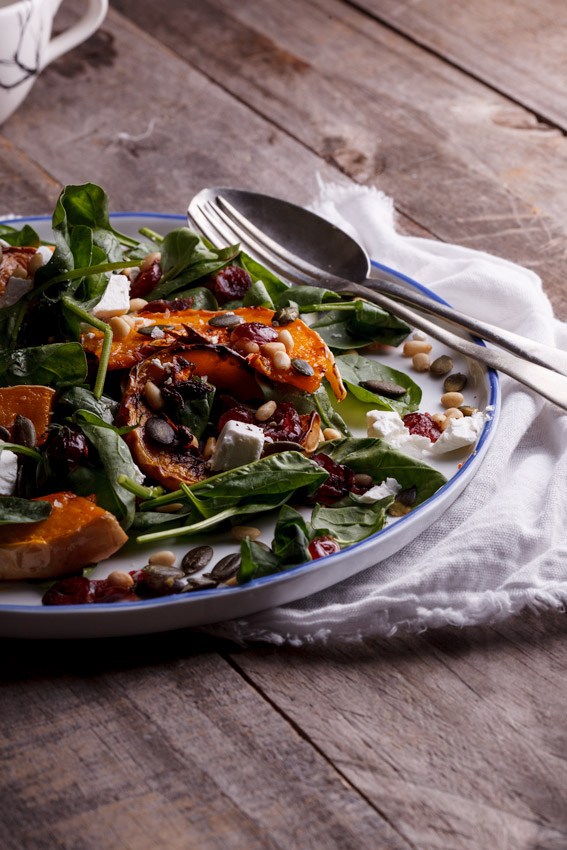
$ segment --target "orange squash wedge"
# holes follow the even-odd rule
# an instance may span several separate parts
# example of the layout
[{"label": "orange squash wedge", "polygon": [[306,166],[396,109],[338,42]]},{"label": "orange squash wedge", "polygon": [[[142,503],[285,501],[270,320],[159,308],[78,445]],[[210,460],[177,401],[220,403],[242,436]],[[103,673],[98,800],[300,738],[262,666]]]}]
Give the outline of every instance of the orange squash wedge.
[{"label": "orange squash wedge", "polygon": [[49,518],[36,523],[8,524],[0,527],[0,580],[17,580],[35,578],[52,578],[71,572],[109,557],[122,547],[128,538],[113,514],[97,506],[94,500],[77,496],[69,492],[62,492],[40,497],[40,501],[48,501],[53,505]]},{"label": "orange squash wedge", "polygon": [[55,391],[51,388],[39,385],[19,385],[0,389],[0,424],[11,432],[15,421],[18,414],[27,417],[34,425],[36,431],[38,446],[45,441],[47,428],[50,422]]},{"label": "orange squash wedge", "polygon": [[9,279],[20,265],[26,272],[32,256],[36,253],[36,249],[32,247],[4,247],[2,250],[2,259],[0,262],[0,297],[4,293]]}]

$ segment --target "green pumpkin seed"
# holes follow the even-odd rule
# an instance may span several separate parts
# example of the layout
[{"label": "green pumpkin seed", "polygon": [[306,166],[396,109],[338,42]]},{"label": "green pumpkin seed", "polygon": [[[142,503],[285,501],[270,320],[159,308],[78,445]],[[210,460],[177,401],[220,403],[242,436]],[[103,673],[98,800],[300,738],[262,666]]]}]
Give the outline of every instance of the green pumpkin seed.
[{"label": "green pumpkin seed", "polygon": [[416,486],[412,486],[398,492],[396,496],[396,501],[407,507],[411,507],[415,504],[417,497],[417,490]]},{"label": "green pumpkin seed", "polygon": [[446,355],[442,355],[432,362],[429,370],[431,374],[437,377],[441,377],[450,373],[453,367],[453,363],[452,358]]},{"label": "green pumpkin seed", "polygon": [[211,318],[208,323],[210,326],[220,328],[228,328],[233,327],[242,323],[243,319],[233,313],[226,313],[217,315]]},{"label": "green pumpkin seed", "polygon": [[207,566],[214,554],[212,547],[205,545],[192,548],[183,557],[181,564],[181,569],[185,575],[190,575]]},{"label": "green pumpkin seed", "polygon": [[306,361],[300,358],[291,358],[291,364],[295,371],[301,375],[308,377],[314,376],[314,370],[312,366]]},{"label": "green pumpkin seed", "polygon": [[399,397],[407,392],[406,388],[390,381],[372,380],[360,382],[360,386],[378,395],[385,397],[394,399]]},{"label": "green pumpkin seed", "polygon": [[467,376],[461,373],[455,373],[448,376],[445,380],[443,386],[445,392],[461,392],[466,385],[468,380]]},{"label": "green pumpkin seed", "polygon": [[214,567],[208,575],[209,577],[218,581],[226,581],[236,575],[240,567],[241,561],[240,553],[233,553],[222,558]]},{"label": "green pumpkin seed", "polygon": [[299,316],[299,312],[296,307],[288,306],[275,312],[272,318],[272,325],[278,327],[290,324],[296,320]]},{"label": "green pumpkin seed", "polygon": [[13,429],[13,443],[33,449],[37,444],[37,439],[35,427],[30,419],[19,414],[16,417]]}]

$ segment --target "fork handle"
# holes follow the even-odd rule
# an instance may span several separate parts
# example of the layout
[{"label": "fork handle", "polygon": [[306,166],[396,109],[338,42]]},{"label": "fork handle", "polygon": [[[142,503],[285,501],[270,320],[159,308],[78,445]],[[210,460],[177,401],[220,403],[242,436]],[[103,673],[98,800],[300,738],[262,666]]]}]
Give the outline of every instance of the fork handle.
[{"label": "fork handle", "polygon": [[465,339],[432,322],[420,314],[380,293],[359,284],[350,284],[342,291],[346,294],[359,296],[379,305],[388,311],[398,316],[454,350],[507,374],[566,411],[567,411],[567,377],[540,365],[517,357],[508,352],[486,347]]},{"label": "fork handle", "polygon": [[375,286],[379,286],[379,291],[438,316],[480,337],[506,349],[520,357],[546,368],[550,368],[563,375],[567,375],[567,352],[531,340],[488,323],[477,320],[446,305],[438,302],[419,292],[410,291],[398,284],[382,277],[378,278],[368,278],[364,285],[374,290]]}]

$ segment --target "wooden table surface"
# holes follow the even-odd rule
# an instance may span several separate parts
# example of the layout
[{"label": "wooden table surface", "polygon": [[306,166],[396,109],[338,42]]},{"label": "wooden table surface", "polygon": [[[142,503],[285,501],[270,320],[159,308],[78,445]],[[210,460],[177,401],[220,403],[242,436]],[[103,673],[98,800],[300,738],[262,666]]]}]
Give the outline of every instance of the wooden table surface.
[{"label": "wooden table surface", "polygon": [[[353,647],[315,649],[242,648],[188,632],[72,643],[2,641],[0,846],[6,850],[235,849],[392,850],[564,850],[567,846],[567,620],[562,614],[524,614],[496,627],[441,630]],[[239,0],[159,0],[117,0],[95,37],[45,70],[23,107],[0,128],[0,192],[2,213],[33,214],[50,211],[63,184],[95,181],[110,191],[113,208],[183,212],[191,195],[207,184],[243,185],[305,203],[316,193],[317,178],[375,185],[394,196],[402,230],[492,251],[538,271],[559,316],[566,319],[565,252],[567,193],[566,5],[564,0],[421,0]],[[70,20],[63,10],[58,27]]]}]

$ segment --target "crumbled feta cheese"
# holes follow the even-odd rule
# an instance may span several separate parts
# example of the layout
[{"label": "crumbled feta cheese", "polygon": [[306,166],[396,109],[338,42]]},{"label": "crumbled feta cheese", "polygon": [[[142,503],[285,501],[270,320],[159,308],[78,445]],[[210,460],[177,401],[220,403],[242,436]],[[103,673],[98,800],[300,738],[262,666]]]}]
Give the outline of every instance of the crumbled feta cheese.
[{"label": "crumbled feta cheese", "polygon": [[416,434],[411,434],[404,424],[399,414],[395,411],[372,410],[367,413],[367,433],[369,437],[377,437],[383,439],[396,449],[412,457],[422,457],[423,453],[430,449],[432,444],[428,437]]},{"label": "crumbled feta cheese", "polygon": [[14,494],[16,485],[18,466],[18,459],[16,453],[4,449],[0,454],[0,496],[10,496]]},{"label": "crumbled feta cheese", "polygon": [[31,279],[26,279],[19,277],[11,276],[8,280],[4,291],[0,299],[0,308],[8,307],[14,304],[32,288],[33,283]]},{"label": "crumbled feta cheese", "polygon": [[116,316],[120,316],[125,314],[129,311],[130,297],[130,281],[124,274],[111,274],[107,287],[101,299],[92,311],[93,316],[104,321]]},{"label": "crumbled feta cheese", "polygon": [[416,330],[415,330],[412,335],[413,340],[424,340],[426,339],[426,335],[422,331]]},{"label": "crumbled feta cheese", "polygon": [[259,459],[264,445],[264,437],[263,430],[258,426],[233,420],[229,420],[224,426],[217,441],[211,460],[211,466],[214,471],[224,471],[253,462]]},{"label": "crumbled feta cheese", "polygon": [[402,488],[395,478],[386,478],[383,482],[372,487],[362,495],[358,497],[358,501],[364,503],[373,503],[378,501],[391,495],[396,495]]},{"label": "crumbled feta cheese", "polygon": [[49,246],[39,246],[36,250],[36,255],[39,255],[43,261],[43,265],[47,264],[51,258],[53,253],[53,248]]},{"label": "crumbled feta cheese", "polygon": [[89,332],[86,334],[86,338],[89,339],[94,339],[96,335],[95,334],[94,332]]},{"label": "crumbled feta cheese", "polygon": [[0,247],[5,248],[9,248],[10,246],[10,244],[6,241],[1,238],[0,239]]},{"label": "crumbled feta cheese", "polygon": [[477,441],[488,418],[482,411],[476,411],[470,416],[465,416],[461,418],[450,419],[449,425],[442,433],[437,441],[430,446],[430,454],[441,454],[456,450],[473,444]]},{"label": "crumbled feta cheese", "polygon": [[134,478],[136,482],[140,485],[143,485],[145,480],[145,476],[144,474],[139,468],[136,464],[133,464],[134,468]]}]

